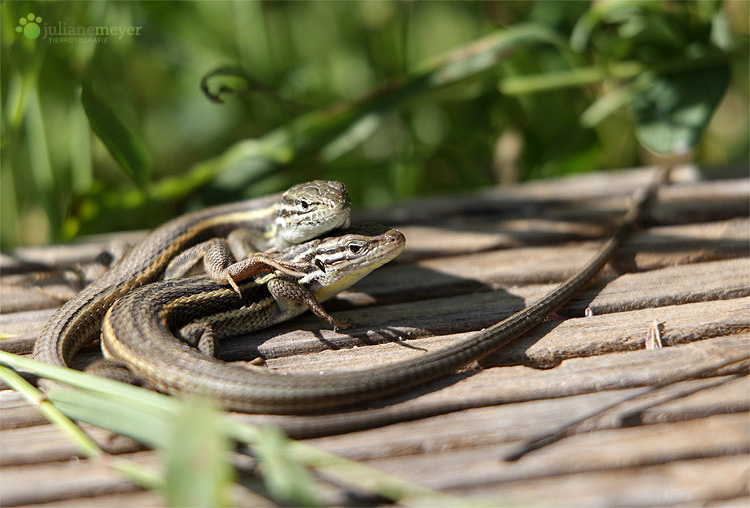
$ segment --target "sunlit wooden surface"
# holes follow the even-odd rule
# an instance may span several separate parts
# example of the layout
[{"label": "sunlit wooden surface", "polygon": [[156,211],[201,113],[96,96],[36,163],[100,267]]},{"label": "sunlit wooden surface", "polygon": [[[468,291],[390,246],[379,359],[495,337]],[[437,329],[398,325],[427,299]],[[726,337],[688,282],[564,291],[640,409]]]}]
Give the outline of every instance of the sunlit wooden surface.
[{"label": "sunlit wooden surface", "polygon": [[[750,386],[747,375],[750,356],[750,181],[746,177],[705,180],[694,168],[680,168],[640,228],[592,286],[531,333],[479,364],[404,395],[354,410],[411,411],[415,419],[372,429],[313,439],[308,442],[430,488],[507,505],[747,505],[750,468]],[[269,369],[316,372],[363,368],[412,356],[446,345],[497,321],[537,299],[584,264],[615,227],[634,190],[649,180],[650,169],[593,174],[488,191],[473,195],[429,199],[375,211],[356,211],[354,221],[374,220],[400,228],[409,243],[403,255],[327,305],[335,315],[356,324],[352,329],[336,333],[308,315],[260,334],[229,340],[220,351],[226,361],[265,357]],[[16,393],[0,390],[0,505],[15,506],[49,503],[53,506],[160,506],[164,501],[101,466],[79,458],[74,447]],[[101,252],[115,239],[133,243],[141,232],[86,239],[74,245],[22,249],[1,255],[1,349],[28,355],[45,321],[92,276],[103,269]],[[159,457],[129,440],[83,425],[106,449],[158,467]],[[508,459],[530,441],[566,429],[566,436],[512,461]],[[325,487],[326,502],[347,506],[353,499],[342,485]],[[655,322],[661,331],[662,349],[645,349],[646,337]],[[322,417],[294,416],[275,419],[291,427]],[[237,502],[256,506],[258,499],[249,492]],[[83,360],[97,355],[95,348]]]}]

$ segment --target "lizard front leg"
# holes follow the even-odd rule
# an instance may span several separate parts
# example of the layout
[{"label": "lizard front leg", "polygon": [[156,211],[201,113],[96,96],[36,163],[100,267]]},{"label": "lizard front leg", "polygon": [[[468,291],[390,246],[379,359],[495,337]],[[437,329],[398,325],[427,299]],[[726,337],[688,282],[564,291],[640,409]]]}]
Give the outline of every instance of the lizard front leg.
[{"label": "lizard front leg", "polygon": [[214,238],[192,247],[183,252],[172,260],[166,270],[164,278],[168,279],[180,277],[188,273],[193,266],[202,258],[205,271],[210,278],[217,282],[231,285],[237,294],[241,296],[237,282],[241,281],[262,273],[277,270],[289,277],[300,278],[305,275],[304,268],[308,265],[290,261],[276,260],[262,253],[256,253],[237,263],[226,240],[219,238]]},{"label": "lizard front leg", "polygon": [[330,323],[335,330],[348,328],[350,324],[344,321],[338,320],[326,311],[311,291],[293,280],[277,277],[267,282],[267,287],[269,291],[278,304],[282,311],[292,303],[303,305],[310,309],[314,314]]}]

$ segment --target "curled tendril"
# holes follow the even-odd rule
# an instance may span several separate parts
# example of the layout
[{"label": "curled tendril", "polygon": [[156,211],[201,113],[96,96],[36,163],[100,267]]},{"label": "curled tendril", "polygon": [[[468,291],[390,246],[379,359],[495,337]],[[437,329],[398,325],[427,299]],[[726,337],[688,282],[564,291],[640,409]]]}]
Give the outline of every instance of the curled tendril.
[{"label": "curled tendril", "polygon": [[218,103],[224,103],[223,97],[229,95],[241,97],[254,92],[266,94],[280,101],[298,106],[301,106],[282,97],[269,87],[249,76],[247,72],[240,68],[232,67],[226,67],[220,67],[209,72],[202,77],[200,85],[202,91],[207,98],[213,102]]}]

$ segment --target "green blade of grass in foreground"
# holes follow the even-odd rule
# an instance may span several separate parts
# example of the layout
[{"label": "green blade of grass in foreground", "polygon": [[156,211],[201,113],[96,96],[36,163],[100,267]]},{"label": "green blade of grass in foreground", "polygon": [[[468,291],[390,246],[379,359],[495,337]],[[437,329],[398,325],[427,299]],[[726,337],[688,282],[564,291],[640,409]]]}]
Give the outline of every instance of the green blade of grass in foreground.
[{"label": "green blade of grass in foreground", "polygon": [[0,378],[13,389],[20,393],[40,410],[43,415],[53,424],[59,428],[76,446],[81,454],[90,459],[98,461],[105,466],[124,475],[135,483],[147,488],[153,489],[163,487],[163,481],[160,475],[134,462],[107,454],[84,432],[57,407],[46,399],[43,394],[10,368],[0,366]]},{"label": "green blade of grass in foreground", "polygon": [[[8,379],[9,375],[17,377],[37,394],[28,398],[38,406],[47,405],[67,418],[83,421],[132,438],[154,448],[169,449],[170,437],[181,414],[190,420],[191,411],[185,410],[185,401],[134,386],[73,370],[46,364],[6,352],[0,351],[0,364],[74,386],[76,390],[63,388],[52,390],[44,396],[14,372],[7,369],[0,370],[0,377],[16,389]],[[299,505],[315,505],[308,488],[295,485],[291,491],[282,491],[283,485],[292,485],[301,479],[300,468],[310,468],[318,470],[346,485],[351,485],[391,501],[406,505],[463,506],[480,506],[479,503],[455,498],[414,484],[364,465],[289,439],[276,431],[274,441],[270,446],[266,443],[267,431],[256,426],[237,422],[220,413],[217,428],[230,439],[259,451],[260,460],[271,460],[275,464],[263,468],[265,473],[276,475],[270,481],[269,489],[281,502]],[[167,482],[162,478],[153,478],[148,482],[137,482],[151,488],[164,486]],[[77,442],[75,424],[73,429],[62,429]],[[223,438],[205,437],[210,442],[220,442]],[[130,472],[131,466],[126,464],[123,472]],[[206,427],[215,426],[209,422]],[[223,472],[216,477],[222,478]]]}]

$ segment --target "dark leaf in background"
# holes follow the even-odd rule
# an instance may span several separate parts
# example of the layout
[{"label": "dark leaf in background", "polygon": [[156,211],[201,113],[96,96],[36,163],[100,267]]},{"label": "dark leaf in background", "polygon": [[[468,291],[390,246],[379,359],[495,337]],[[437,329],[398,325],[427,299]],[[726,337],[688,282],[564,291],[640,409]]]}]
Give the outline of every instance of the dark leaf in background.
[{"label": "dark leaf in background", "polygon": [[[63,240],[98,232],[152,227],[183,211],[280,190],[296,182],[317,178],[344,180],[356,205],[377,206],[412,197],[466,191],[500,181],[499,160],[514,160],[512,181],[648,163],[637,142],[631,95],[640,94],[638,135],[656,150],[692,145],[709,116],[705,111],[711,94],[668,107],[658,105],[681,85],[655,83],[654,78],[689,70],[687,93],[704,93],[703,72],[714,73],[719,62],[729,62],[734,79],[695,149],[695,164],[708,168],[747,159],[747,22],[750,2],[621,0],[610,2],[540,0],[536,2],[75,2],[71,0],[32,6],[26,2],[0,2],[4,38],[0,38],[0,101],[3,107],[1,248]],[[56,44],[43,36],[32,41],[14,29],[32,10],[50,26],[140,26],[139,33],[101,42]],[[502,138],[519,140],[515,155],[498,157]],[[91,146],[87,123],[112,155]],[[87,74],[95,87],[80,90]],[[649,144],[649,129],[660,135]],[[125,170],[112,171],[113,160]]]},{"label": "dark leaf in background", "polygon": [[729,84],[729,66],[723,65],[703,69],[659,76],[645,89],[633,95],[632,109],[637,123],[636,134],[643,146],[658,154],[684,153],[692,148],[709,122],[713,113]]},{"label": "dark leaf in background", "polygon": [[91,128],[126,173],[142,188],[151,178],[153,165],[151,158],[141,138],[121,121],[107,104],[92,90],[90,85],[84,84],[81,94],[82,103]]}]

